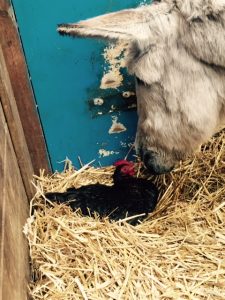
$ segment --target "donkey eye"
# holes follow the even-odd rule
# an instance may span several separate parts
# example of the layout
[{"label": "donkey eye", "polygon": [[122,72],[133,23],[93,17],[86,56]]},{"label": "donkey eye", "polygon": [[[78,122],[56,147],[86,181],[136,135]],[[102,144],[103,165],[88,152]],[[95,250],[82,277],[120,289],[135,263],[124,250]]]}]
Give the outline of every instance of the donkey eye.
[{"label": "donkey eye", "polygon": [[191,20],[191,22],[196,23],[203,23],[203,20],[199,17],[193,17]]},{"label": "donkey eye", "polygon": [[215,15],[211,14],[208,14],[207,16],[208,20],[216,22],[214,21],[218,21],[218,20]]}]

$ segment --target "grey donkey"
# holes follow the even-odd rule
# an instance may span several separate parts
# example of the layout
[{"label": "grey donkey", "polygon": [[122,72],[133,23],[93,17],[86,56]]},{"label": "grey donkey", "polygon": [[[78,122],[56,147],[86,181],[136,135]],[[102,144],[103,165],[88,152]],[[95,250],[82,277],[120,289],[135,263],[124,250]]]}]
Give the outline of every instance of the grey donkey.
[{"label": "grey donkey", "polygon": [[138,125],[135,144],[137,151],[141,156],[147,168],[154,174],[161,174],[170,172],[179,161],[183,160],[198,150],[200,145],[212,136],[225,122],[225,7],[225,0],[163,0],[133,9],[129,9],[107,14],[72,24],[62,24],[58,26],[58,32],[63,35],[67,35],[85,37],[100,38],[112,41],[127,42],[128,46],[125,59],[128,72],[136,77],[136,89],[138,108]]}]

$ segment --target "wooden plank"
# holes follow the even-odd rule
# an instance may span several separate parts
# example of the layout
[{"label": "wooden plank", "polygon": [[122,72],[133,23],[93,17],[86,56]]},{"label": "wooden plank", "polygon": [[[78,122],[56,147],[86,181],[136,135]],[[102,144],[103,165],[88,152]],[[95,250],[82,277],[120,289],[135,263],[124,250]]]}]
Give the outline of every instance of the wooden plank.
[{"label": "wooden plank", "polygon": [[1,195],[0,200],[0,279],[0,299],[5,300],[24,300],[28,299],[27,294],[27,285],[29,277],[29,271],[28,250],[27,243],[22,233],[22,229],[28,215],[28,203],[26,194],[21,177],[20,172],[8,129],[1,104],[0,105],[0,185],[0,191]]},{"label": "wooden plank", "polygon": [[13,13],[9,1],[5,0],[0,0],[0,44],[2,48],[13,91],[16,101],[25,136],[35,173],[38,174],[40,169],[46,169],[46,171],[50,171],[50,169],[46,147],[44,138],[39,119],[29,78],[25,60],[19,37],[16,24],[13,20]]},{"label": "wooden plank", "polygon": [[34,172],[28,148],[26,142],[20,119],[15,100],[7,70],[4,60],[3,53],[0,45],[0,101],[2,104],[4,112],[9,129],[20,170],[21,174],[28,197],[30,198],[34,195],[34,190],[31,181]]}]

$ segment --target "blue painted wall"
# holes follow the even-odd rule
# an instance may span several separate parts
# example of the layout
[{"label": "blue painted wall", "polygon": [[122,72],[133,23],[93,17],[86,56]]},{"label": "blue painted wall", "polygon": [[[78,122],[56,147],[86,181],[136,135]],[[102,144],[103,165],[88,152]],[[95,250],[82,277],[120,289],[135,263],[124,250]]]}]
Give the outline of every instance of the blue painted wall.
[{"label": "blue painted wall", "polygon": [[[76,166],[78,155],[85,164],[96,158],[96,164],[108,165],[125,156],[129,149],[128,144],[134,141],[137,117],[135,111],[126,111],[94,117],[88,104],[90,99],[103,93],[99,88],[105,62],[103,60],[102,52],[105,46],[104,42],[88,39],[73,39],[60,37],[56,31],[56,24],[73,22],[120,9],[137,6],[140,2],[136,0],[72,0],[62,1],[56,0],[52,1],[40,0],[33,1],[27,0],[12,0],[29,70],[42,124],[53,169],[62,170],[63,164],[58,163],[68,157]],[[124,124],[128,130],[122,133],[109,135],[108,131],[112,124],[112,116],[118,116],[118,121]],[[100,157],[99,148],[118,153],[107,157]],[[124,90],[128,87],[133,85],[133,79],[127,78]],[[117,96],[119,91],[111,90],[103,92]]]}]

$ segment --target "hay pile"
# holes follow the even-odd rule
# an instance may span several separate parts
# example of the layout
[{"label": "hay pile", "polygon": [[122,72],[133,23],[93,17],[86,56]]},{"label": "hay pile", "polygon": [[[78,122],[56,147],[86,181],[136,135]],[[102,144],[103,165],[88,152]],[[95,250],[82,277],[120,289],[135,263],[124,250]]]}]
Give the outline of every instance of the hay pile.
[{"label": "hay pile", "polygon": [[86,166],[77,172],[69,165],[63,173],[57,173],[49,177],[42,174],[34,179],[37,192],[31,203],[31,211],[35,211],[28,220],[24,230],[29,242],[32,265],[33,279],[30,285],[30,289],[33,299],[63,300],[82,299],[88,300],[135,299],[173,299],[177,300],[188,299],[225,299],[225,148],[225,133],[221,132],[218,136],[213,138],[192,161],[186,162],[169,175],[157,177],[156,181],[162,192],[161,199],[156,211],[143,223],[135,227],[123,222],[111,223],[107,220],[94,219],[81,216],[78,210],[75,214],[65,205],[48,204],[40,197],[47,191],[64,191],[69,187],[98,182],[110,184],[113,167],[98,169]]}]

